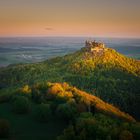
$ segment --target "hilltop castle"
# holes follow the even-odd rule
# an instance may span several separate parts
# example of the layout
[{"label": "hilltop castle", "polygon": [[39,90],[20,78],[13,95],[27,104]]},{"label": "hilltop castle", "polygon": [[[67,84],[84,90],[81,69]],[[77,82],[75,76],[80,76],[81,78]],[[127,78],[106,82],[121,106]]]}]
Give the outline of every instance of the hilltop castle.
[{"label": "hilltop castle", "polygon": [[93,53],[97,53],[101,54],[106,50],[105,45],[106,44],[94,41],[87,41],[86,39],[85,46],[86,50],[89,52]]}]

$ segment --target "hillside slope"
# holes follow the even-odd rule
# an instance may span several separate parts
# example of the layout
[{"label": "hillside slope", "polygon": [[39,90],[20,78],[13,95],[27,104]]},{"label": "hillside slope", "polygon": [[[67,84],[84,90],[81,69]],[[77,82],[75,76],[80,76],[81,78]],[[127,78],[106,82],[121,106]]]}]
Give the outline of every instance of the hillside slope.
[{"label": "hillside slope", "polygon": [[[81,90],[66,83],[56,83],[45,82],[41,83],[37,83],[30,86],[26,85],[17,89],[17,90],[13,92],[9,92],[8,94],[3,93],[2,97],[0,93],[0,110],[1,108],[0,116],[5,119],[0,119],[0,126],[1,130],[7,130],[11,133],[3,133],[6,131],[1,131],[0,138],[7,137],[4,139],[16,139],[14,140],[23,139],[27,139],[27,140],[32,138],[36,139],[61,140],[70,140],[68,139],[82,140],[84,135],[84,140],[95,139],[105,140],[109,138],[113,140],[117,140],[121,137],[125,139],[129,138],[139,140],[140,136],[140,124],[130,115],[126,113],[121,111],[117,108],[112,105],[105,102],[99,98],[86,92]],[[3,125],[5,121],[9,125]]]},{"label": "hillside slope", "polygon": [[74,53],[66,55],[62,57],[58,57],[44,61],[44,62],[32,64],[22,64],[10,66],[0,69],[0,85],[1,91],[6,90],[10,88],[16,88],[21,86],[27,84],[31,85],[38,82],[48,81],[55,82],[67,82],[72,85],[91,93],[112,104],[120,108],[124,111],[129,113],[134,116],[138,119],[140,119],[140,114],[139,110],[140,102],[140,62],[136,60],[131,58],[127,58],[127,57],[121,54],[110,48],[105,47],[104,49],[100,49],[100,46],[94,46],[96,47],[90,50],[87,46]]},{"label": "hillside slope", "polygon": [[53,96],[53,98],[66,98],[66,100],[71,100],[78,104],[82,104],[86,106],[87,110],[88,111],[93,113],[98,112],[99,112],[110,115],[116,117],[124,119],[130,121],[135,122],[135,119],[128,114],[125,113],[121,111],[117,108],[112,105],[109,104],[105,102],[99,98],[95,96],[80,90],[75,87],[72,87],[70,86],[66,83],[49,83],[48,90],[48,91],[46,95],[50,97],[52,94]]}]

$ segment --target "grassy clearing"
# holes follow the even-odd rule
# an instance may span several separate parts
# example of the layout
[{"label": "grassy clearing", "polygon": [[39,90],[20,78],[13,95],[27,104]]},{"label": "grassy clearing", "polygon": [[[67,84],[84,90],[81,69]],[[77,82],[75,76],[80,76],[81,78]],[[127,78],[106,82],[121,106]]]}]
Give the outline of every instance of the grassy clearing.
[{"label": "grassy clearing", "polygon": [[66,128],[67,125],[63,122],[54,118],[50,121],[46,123],[41,123],[34,120],[32,115],[34,112],[35,105],[33,103],[32,107],[33,109],[31,113],[24,115],[18,115],[12,112],[11,105],[8,103],[2,103],[4,104],[0,104],[0,118],[4,118],[8,120],[10,122],[12,130],[11,129],[12,136],[8,139],[21,140],[32,140],[30,139],[39,140],[55,140],[56,136],[60,135],[62,132],[64,128]]}]

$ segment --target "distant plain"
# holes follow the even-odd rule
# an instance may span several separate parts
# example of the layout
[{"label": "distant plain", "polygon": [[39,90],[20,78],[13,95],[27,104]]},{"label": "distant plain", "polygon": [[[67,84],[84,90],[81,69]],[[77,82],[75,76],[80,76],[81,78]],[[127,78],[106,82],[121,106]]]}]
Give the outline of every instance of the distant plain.
[{"label": "distant plain", "polygon": [[86,40],[95,40],[100,41],[105,43],[107,47],[113,48],[119,52],[129,57],[140,59],[140,39],[130,38],[103,38],[83,37],[6,37],[4,38],[0,38],[0,67],[2,66],[6,66],[11,64],[24,63],[29,63],[40,62],[47,59],[58,56],[62,56],[69,53],[75,52],[75,51],[80,49],[80,48],[84,47],[85,41]]}]

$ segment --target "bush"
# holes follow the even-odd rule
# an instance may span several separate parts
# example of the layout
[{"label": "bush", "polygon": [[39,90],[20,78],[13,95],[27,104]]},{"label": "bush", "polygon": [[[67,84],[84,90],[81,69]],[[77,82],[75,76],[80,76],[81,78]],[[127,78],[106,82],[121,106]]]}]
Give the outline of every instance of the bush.
[{"label": "bush", "polygon": [[24,114],[29,112],[30,110],[30,102],[28,98],[23,96],[18,96],[14,97],[12,105],[13,107],[13,111],[19,114]]},{"label": "bush", "polygon": [[51,86],[48,90],[48,93],[52,95],[53,96],[55,96],[59,93],[64,91],[64,90],[60,84],[56,83],[52,85]]},{"label": "bush", "polygon": [[19,88],[14,91],[14,95],[17,96],[23,96],[29,98],[31,98],[32,93],[31,95],[32,92],[31,87],[30,89],[29,85],[26,85],[21,88]]},{"label": "bush", "polygon": [[67,103],[63,103],[65,104],[60,104],[57,108],[56,112],[58,117],[67,121],[69,120],[73,120],[75,117],[77,113],[76,108],[73,106]]},{"label": "bush", "polygon": [[88,112],[84,112],[82,113],[81,113],[79,118],[92,118],[93,117],[92,113]]},{"label": "bush", "polygon": [[52,115],[50,114],[52,114],[51,109],[49,104],[45,104],[43,103],[39,105],[38,106],[35,111],[35,118],[41,122],[46,122],[50,119]]},{"label": "bush", "polygon": [[[59,136],[58,135],[57,140],[78,140],[75,134],[74,126],[70,125],[72,126],[67,127],[69,128],[64,129],[63,133],[64,134]],[[83,139],[78,139],[81,140]]]},{"label": "bush", "polygon": [[25,94],[30,94],[31,92],[31,87],[30,89],[29,85],[26,85],[20,89],[21,92]]},{"label": "bush", "polygon": [[8,121],[4,119],[0,119],[0,138],[7,138],[9,136],[10,132],[10,125]]},{"label": "bush", "polygon": [[41,90],[35,89],[33,89],[32,94],[32,98],[35,103],[39,103],[39,104],[43,102],[44,102],[44,99],[45,101],[43,94],[39,91]]},{"label": "bush", "polygon": [[77,106],[77,109],[79,113],[87,112],[88,110],[87,111],[87,106],[83,103],[79,103],[75,106]]},{"label": "bush", "polygon": [[133,138],[133,134],[129,131],[127,130],[125,130],[121,132],[119,138],[119,140],[135,140]]},{"label": "bush", "polygon": [[0,103],[7,102],[10,100],[11,96],[11,94],[9,93],[1,93],[0,96]]},{"label": "bush", "polygon": [[132,133],[134,137],[134,139],[139,140],[140,140],[140,124],[131,124],[131,127],[129,129]]}]

